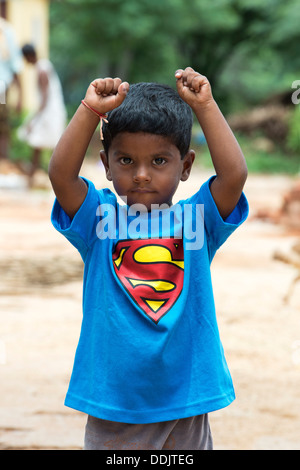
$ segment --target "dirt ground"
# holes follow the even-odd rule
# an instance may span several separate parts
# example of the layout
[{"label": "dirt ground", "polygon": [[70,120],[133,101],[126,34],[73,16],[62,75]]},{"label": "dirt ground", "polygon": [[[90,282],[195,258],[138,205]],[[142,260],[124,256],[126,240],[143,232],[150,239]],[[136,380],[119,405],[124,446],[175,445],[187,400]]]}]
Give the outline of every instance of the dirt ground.
[{"label": "dirt ground", "polygon": [[[20,178],[0,189],[0,445],[0,449],[82,449],[86,416],[63,405],[71,370],[81,324],[81,286],[82,265],[79,255],[50,225],[50,213],[54,198],[51,189],[26,189]],[[300,234],[282,225],[256,218],[257,211],[280,208],[283,195],[291,186],[294,180],[285,176],[249,176],[245,190],[251,209],[249,219],[227,242],[217,254],[212,265],[214,289],[222,341],[235,385],[237,399],[228,408],[212,413],[210,419],[216,450],[300,450],[300,281],[296,284],[288,302],[283,301],[297,272],[296,268],[274,259],[274,252],[280,250],[288,254]],[[194,172],[189,181],[181,185],[177,197],[181,198],[193,193],[209,175],[205,172]],[[94,181],[99,188],[106,183],[100,166],[90,162],[83,169],[83,174]]]}]

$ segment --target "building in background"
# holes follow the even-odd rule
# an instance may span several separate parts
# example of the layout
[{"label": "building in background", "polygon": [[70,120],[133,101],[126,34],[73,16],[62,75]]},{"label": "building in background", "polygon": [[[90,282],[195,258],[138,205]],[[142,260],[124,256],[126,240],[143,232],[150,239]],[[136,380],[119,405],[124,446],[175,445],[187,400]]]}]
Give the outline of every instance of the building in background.
[{"label": "building in background", "polygon": [[[49,52],[49,0],[0,0],[0,15],[12,24],[14,29],[17,41],[20,47],[27,43],[32,43],[36,48],[39,57],[48,58]],[[23,109],[27,111],[31,111],[37,108],[36,95],[36,70],[24,62],[23,70],[20,75],[23,92]],[[7,100],[14,100],[13,88]]]}]

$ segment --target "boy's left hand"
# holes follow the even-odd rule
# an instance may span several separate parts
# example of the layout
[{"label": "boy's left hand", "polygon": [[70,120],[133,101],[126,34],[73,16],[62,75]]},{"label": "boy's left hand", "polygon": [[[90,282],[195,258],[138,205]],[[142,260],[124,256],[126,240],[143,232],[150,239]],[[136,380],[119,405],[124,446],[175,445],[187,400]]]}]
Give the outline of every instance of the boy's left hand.
[{"label": "boy's left hand", "polygon": [[206,77],[193,70],[191,67],[187,67],[185,70],[179,69],[175,72],[175,76],[177,80],[176,84],[178,93],[183,100],[193,108],[198,106],[204,107],[211,102],[214,101],[212,95],[210,83]]}]

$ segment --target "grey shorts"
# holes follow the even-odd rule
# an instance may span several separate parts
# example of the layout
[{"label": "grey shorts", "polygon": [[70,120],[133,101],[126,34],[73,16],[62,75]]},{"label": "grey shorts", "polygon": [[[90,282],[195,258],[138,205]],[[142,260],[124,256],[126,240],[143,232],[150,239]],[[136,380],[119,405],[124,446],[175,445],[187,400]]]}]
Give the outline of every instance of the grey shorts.
[{"label": "grey shorts", "polygon": [[88,415],[85,433],[84,450],[191,450],[213,450],[213,445],[212,438],[207,414],[165,422],[141,424],[133,424],[121,423],[99,419]]}]

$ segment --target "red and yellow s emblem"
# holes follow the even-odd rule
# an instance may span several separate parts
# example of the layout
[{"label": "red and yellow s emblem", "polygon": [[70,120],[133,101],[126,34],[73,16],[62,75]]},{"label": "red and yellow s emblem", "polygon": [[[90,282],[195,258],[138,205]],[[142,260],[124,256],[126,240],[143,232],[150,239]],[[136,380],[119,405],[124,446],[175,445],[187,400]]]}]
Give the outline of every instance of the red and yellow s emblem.
[{"label": "red and yellow s emblem", "polygon": [[113,253],[113,265],[118,278],[131,297],[143,311],[147,315],[157,324],[162,317],[167,313],[177,300],[182,290],[183,285],[184,267],[183,244],[181,239],[169,238],[171,239],[145,239],[123,240],[118,242]]}]

